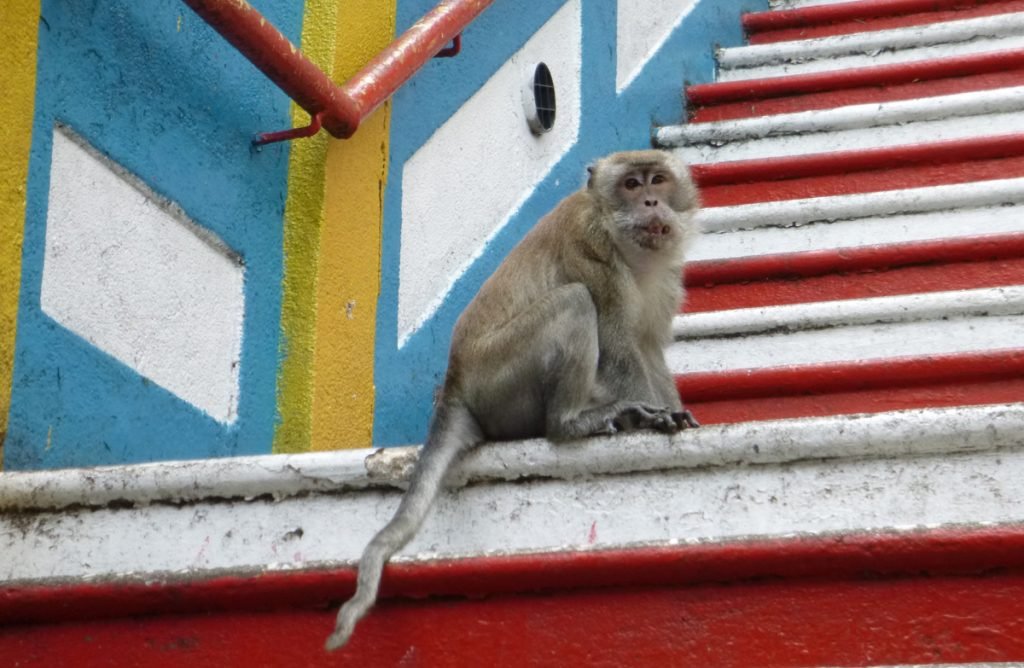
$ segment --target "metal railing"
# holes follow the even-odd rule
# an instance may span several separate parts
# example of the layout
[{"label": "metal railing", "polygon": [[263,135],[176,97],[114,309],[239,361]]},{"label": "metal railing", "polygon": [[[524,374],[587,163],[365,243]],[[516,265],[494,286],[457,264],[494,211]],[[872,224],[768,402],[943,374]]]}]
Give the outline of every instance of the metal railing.
[{"label": "metal railing", "polygon": [[261,144],[315,135],[322,127],[337,138],[349,138],[357,129],[360,123],[418,71],[427,61],[436,56],[452,56],[459,52],[461,32],[494,0],[445,0],[420,19],[345,83],[337,85],[254,8],[242,0],[182,0],[237,49],[311,116],[311,124],[306,127],[259,135],[254,143]]}]

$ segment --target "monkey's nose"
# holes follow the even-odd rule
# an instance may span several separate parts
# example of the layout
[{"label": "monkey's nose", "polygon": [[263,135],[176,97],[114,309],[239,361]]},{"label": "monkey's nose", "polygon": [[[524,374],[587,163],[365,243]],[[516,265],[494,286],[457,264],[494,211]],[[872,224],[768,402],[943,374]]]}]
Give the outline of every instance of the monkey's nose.
[{"label": "monkey's nose", "polygon": [[657,206],[658,202],[657,200],[649,199],[650,200],[645,200],[646,207],[647,206],[652,207]]}]

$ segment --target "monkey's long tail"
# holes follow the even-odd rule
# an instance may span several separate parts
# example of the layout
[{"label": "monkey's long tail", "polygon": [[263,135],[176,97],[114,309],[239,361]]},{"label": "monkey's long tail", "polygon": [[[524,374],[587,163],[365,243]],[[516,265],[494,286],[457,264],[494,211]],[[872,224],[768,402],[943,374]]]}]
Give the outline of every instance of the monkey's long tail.
[{"label": "monkey's long tail", "polygon": [[427,439],[422,449],[408,488],[393,518],[375,535],[366,548],[360,560],[356,593],[339,609],[335,629],[324,644],[327,650],[332,651],[341,647],[348,641],[357,623],[367,612],[376,600],[383,567],[387,560],[410,540],[421,525],[443,484],[450,468],[462,453],[483,440],[480,427],[467,408],[459,402],[444,402],[437,408]]}]

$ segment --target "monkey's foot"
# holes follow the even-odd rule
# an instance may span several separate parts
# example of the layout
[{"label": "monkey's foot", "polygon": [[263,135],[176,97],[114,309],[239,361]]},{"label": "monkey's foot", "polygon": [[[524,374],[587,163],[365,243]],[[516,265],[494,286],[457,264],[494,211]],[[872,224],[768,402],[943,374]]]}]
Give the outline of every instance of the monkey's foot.
[{"label": "monkey's foot", "polygon": [[665,433],[674,433],[680,429],[672,412],[666,408],[659,408],[641,404],[631,404],[620,410],[612,422],[618,430],[653,429]]},{"label": "monkey's foot", "polygon": [[677,427],[680,430],[699,427],[699,423],[693,415],[687,408],[680,412],[673,412],[671,416]]}]

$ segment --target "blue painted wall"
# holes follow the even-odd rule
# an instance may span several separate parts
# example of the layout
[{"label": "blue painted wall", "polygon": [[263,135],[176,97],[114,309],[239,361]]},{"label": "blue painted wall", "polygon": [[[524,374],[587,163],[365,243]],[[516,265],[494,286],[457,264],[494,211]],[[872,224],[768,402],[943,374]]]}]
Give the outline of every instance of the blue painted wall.
[{"label": "blue painted wall", "polygon": [[[456,59],[434,60],[395,96],[393,103],[389,174],[386,195],[381,287],[375,356],[377,395],[373,442],[381,445],[420,442],[425,435],[433,393],[443,377],[451,329],[459,313],[507,253],[541,216],[584,181],[584,167],[596,157],[618,150],[649,147],[652,127],[682,121],[684,84],[712,81],[714,73],[714,47],[741,45],[740,13],[765,9],[767,0],[702,0],[621,96],[615,92],[616,52],[616,2],[582,2],[583,41],[582,104],[583,113],[578,142],[522,206],[482,256],[456,284],[432,319],[413,335],[402,349],[397,348],[398,271],[401,224],[402,169],[407,159],[564,3],[560,0],[534,0],[527,3],[498,0],[464,33],[462,54]],[[403,30],[434,5],[433,0],[400,0],[398,29]]]},{"label": "blue painted wall", "polygon": [[[179,0],[44,0],[41,13],[36,94],[11,411],[3,458],[5,469],[27,469],[269,452],[275,415],[275,388],[280,312],[282,214],[286,195],[287,143],[253,151],[249,142],[256,132],[290,126],[288,99]],[[194,221],[214,232],[244,258],[246,319],[244,324],[238,420],[228,428],[144,378],[49,319],[39,308],[47,208],[52,128],[60,121],[161,194],[178,203]],[[303,12],[301,0],[265,0],[253,4],[294,41],[298,42]]]}]

